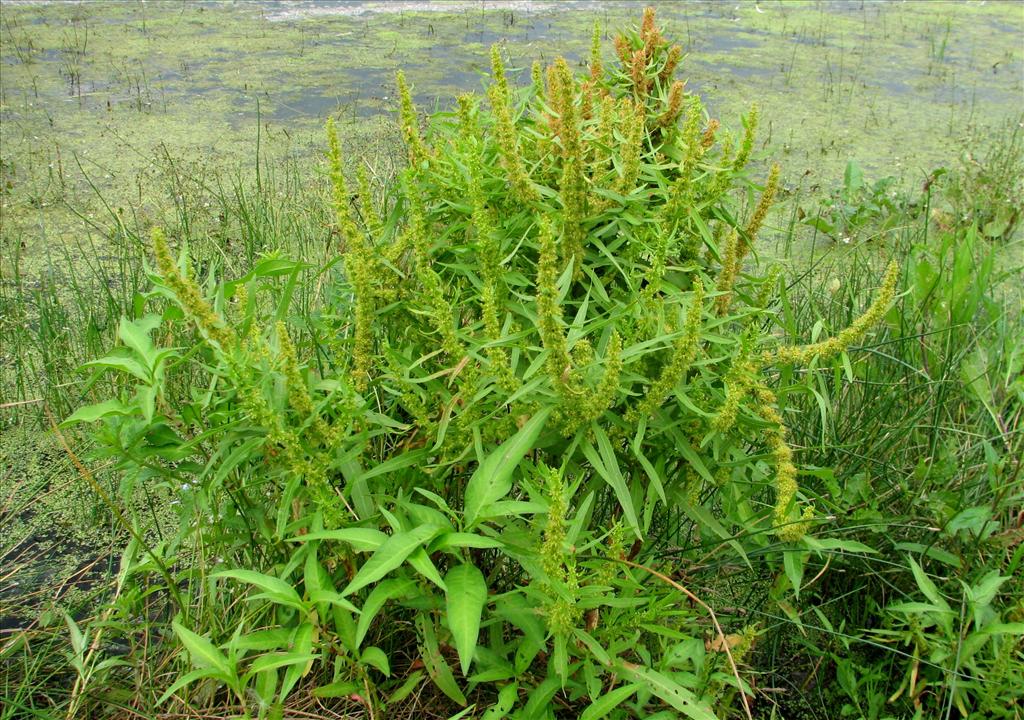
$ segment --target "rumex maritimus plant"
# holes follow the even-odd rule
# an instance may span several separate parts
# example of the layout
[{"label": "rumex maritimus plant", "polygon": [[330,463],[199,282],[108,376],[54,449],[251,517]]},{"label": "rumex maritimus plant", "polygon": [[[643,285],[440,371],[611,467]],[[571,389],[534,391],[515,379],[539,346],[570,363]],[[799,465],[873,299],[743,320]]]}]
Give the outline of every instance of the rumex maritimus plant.
[{"label": "rumex maritimus plant", "polygon": [[[692,532],[727,546],[740,562],[770,565],[790,549],[815,550],[814,509],[799,493],[797,460],[785,431],[785,396],[804,391],[809,376],[791,372],[836,356],[865,337],[896,296],[897,268],[890,265],[871,307],[844,332],[804,346],[781,345],[772,332],[780,282],[745,265],[782,180],[773,165],[750,216],[742,219],[732,190],[744,186],[758,120],[752,110],[738,140],[707,117],[702,102],[675,78],[682,50],[666,41],[648,9],[639,27],[616,38],[619,66],[605,66],[596,42],[588,75],[579,78],[561,57],[523,89],[513,88],[496,47],[487,102],[470,95],[423,126],[400,74],[400,120],[410,162],[383,207],[375,206],[366,179],[348,183],[341,140],[328,126],[328,169],[339,240],[337,259],[322,268],[269,256],[239,279],[201,284],[159,231],[154,233],[153,314],[125,323],[124,343],[100,363],[138,379],[134,395],[81,409],[65,422],[103,420],[98,438],[126,476],[156,477],[181,491],[181,535],[160,549],[172,559],[195,555],[187,576],[201,608],[221,608],[206,638],[183,611],[172,627],[194,665],[162,697],[197,704],[225,685],[244,714],[271,715],[315,667],[315,696],[348,698],[373,714],[402,702],[425,676],[453,703],[488,708],[487,717],[651,717],[674,710],[694,718],[713,718],[737,701],[749,716],[742,660],[755,640],[751,624],[733,650],[712,607],[677,578],[678,563],[660,553]],[[158,351],[173,363],[155,373],[155,332],[173,327],[192,347]],[[300,284],[318,305],[314,314],[292,307]],[[189,367],[203,382],[177,387],[173,375]],[[706,654],[706,618],[718,640]]]}]

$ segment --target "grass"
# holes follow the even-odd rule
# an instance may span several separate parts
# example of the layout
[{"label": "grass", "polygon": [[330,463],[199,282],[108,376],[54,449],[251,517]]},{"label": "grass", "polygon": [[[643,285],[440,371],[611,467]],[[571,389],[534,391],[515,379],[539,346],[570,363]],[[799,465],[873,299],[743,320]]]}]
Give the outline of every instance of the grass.
[{"label": "grass", "polygon": [[[826,469],[813,480],[822,500],[849,534],[878,549],[886,561],[865,558],[863,565],[847,575],[832,575],[811,592],[825,603],[825,614],[814,621],[834,660],[853,652],[842,684],[855,715],[883,716],[885,678],[901,676],[907,663],[928,663],[918,647],[894,644],[883,617],[887,598],[908,597],[905,558],[911,554],[943,580],[969,583],[995,566],[1008,578],[1007,599],[1022,597],[1017,572],[1021,534],[1014,510],[1024,487],[1020,475],[1021,436],[1019,266],[998,272],[995,258],[1013,250],[985,244],[975,226],[947,232],[930,224],[928,209],[937,199],[925,197],[923,210],[900,218],[908,224],[886,234],[886,239],[907,261],[906,295],[892,312],[885,332],[859,351],[860,361],[837,370],[833,381],[820,383],[817,397],[801,403],[800,445],[816,449],[816,463]],[[841,250],[824,256],[800,295],[802,307],[793,311],[798,326],[809,332],[810,322],[839,327],[850,319],[850,300],[861,292],[859,284],[877,272],[870,252]],[[932,711],[948,717],[951,684],[947,658],[921,671],[939,677]],[[864,645],[832,630],[844,623],[876,631]],[[830,608],[829,598],[857,600],[841,612]],[[999,716],[1014,717],[1019,710],[1013,701]],[[1010,617],[1019,617],[1020,606],[1009,600]],[[961,638],[970,636],[969,622],[960,627]],[[1019,698],[1018,689],[1005,689],[1007,698]],[[831,288],[822,278],[842,278]],[[853,383],[837,383],[842,375],[855,378]],[[869,696],[855,704],[856,690]],[[827,405],[827,418],[817,410]],[[893,650],[908,652],[902,659]]]}]

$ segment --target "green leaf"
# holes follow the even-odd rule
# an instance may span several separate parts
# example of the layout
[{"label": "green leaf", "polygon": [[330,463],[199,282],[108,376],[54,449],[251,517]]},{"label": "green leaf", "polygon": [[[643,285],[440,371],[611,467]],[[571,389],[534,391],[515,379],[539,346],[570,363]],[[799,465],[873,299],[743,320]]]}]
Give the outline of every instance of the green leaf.
[{"label": "green leaf", "polygon": [[277,684],[279,677],[277,670],[268,670],[259,674],[256,679],[253,689],[261,704],[268,705],[272,703],[276,694]]},{"label": "green leaf", "polygon": [[555,633],[552,638],[553,650],[549,658],[548,665],[548,672],[553,672],[560,678],[563,688],[568,683],[568,665],[569,661],[568,652],[567,636],[562,633]]},{"label": "green leaf", "polygon": [[284,628],[255,631],[248,633],[239,637],[235,644],[236,650],[251,650],[263,652],[285,648],[290,643],[291,630]]},{"label": "green leaf", "polygon": [[487,597],[487,583],[481,571],[473,564],[465,563],[452,568],[445,577],[447,609],[447,620],[460,660],[460,664],[463,675],[467,675],[477,644],[483,608]]},{"label": "green leaf", "polygon": [[634,677],[645,685],[656,696],[676,709],[694,720],[719,720],[712,710],[706,705],[699,702],[692,692],[662,673],[652,669],[634,665],[621,665],[625,675]]},{"label": "green leaf", "polygon": [[334,530],[318,531],[287,538],[287,542],[307,542],[317,540],[328,540],[346,542],[355,550],[365,552],[379,549],[389,538],[386,534],[374,528],[354,527]]},{"label": "green leaf", "polygon": [[506,685],[499,691],[497,701],[489,707],[480,720],[502,720],[507,717],[509,713],[515,705],[518,698],[518,683],[514,681]]},{"label": "green leaf", "polygon": [[111,415],[129,415],[137,409],[133,406],[129,406],[117,399],[111,399],[104,402],[83,407],[77,410],[59,425],[64,427],[83,422],[92,422]]},{"label": "green leaf", "polygon": [[912,557],[908,557],[909,563],[916,582],[922,593],[936,606],[941,608],[946,611],[949,611],[949,606],[934,583]]},{"label": "green leaf", "polygon": [[954,554],[931,545],[925,545],[921,543],[909,542],[902,542],[894,545],[895,550],[907,551],[924,555],[932,559],[955,568],[960,568],[962,564],[959,558]]},{"label": "green leaf", "polygon": [[306,264],[280,257],[276,255],[270,255],[258,263],[251,271],[234,283],[247,282],[256,277],[276,277],[293,273],[298,270],[309,266]]},{"label": "green leaf", "polygon": [[977,630],[976,633],[987,635],[1007,634],[1016,635],[1024,635],[1024,622],[1013,622],[1011,623],[993,623]]},{"label": "green leaf", "polygon": [[688,461],[695,471],[699,473],[705,480],[712,484],[716,484],[716,480],[703,461],[699,454],[693,449],[688,438],[677,428],[671,428],[670,432],[674,440],[677,452],[683,456]]},{"label": "green leaf", "polygon": [[395,533],[384,544],[379,547],[342,592],[342,596],[349,595],[366,586],[382,578],[401,565],[410,554],[444,530],[438,526],[424,525],[405,532]]},{"label": "green leaf", "polygon": [[593,422],[591,429],[600,448],[600,454],[588,439],[584,441],[581,447],[587,459],[595,470],[613,490],[629,524],[637,536],[641,537],[640,525],[632,499],[631,495],[619,468],[617,460],[609,439],[602,428]]},{"label": "green leaf", "polygon": [[610,712],[635,694],[643,685],[639,683],[631,683],[604,694],[584,710],[578,720],[599,720],[607,717]]},{"label": "green leaf", "polygon": [[857,162],[850,160],[847,165],[844,174],[844,184],[846,192],[850,194],[856,193],[863,185],[863,173]]},{"label": "green leaf", "polygon": [[79,656],[83,656],[85,645],[85,637],[77,624],[69,614],[64,613],[64,618],[69,630],[71,644],[75,654]]},{"label": "green leaf", "polygon": [[215,456],[206,470],[207,473],[216,459],[217,469],[212,481],[213,488],[219,488],[227,476],[240,465],[254,456],[257,448],[261,447],[267,440],[263,437],[256,437],[238,445],[222,462],[219,455]]},{"label": "green leaf", "polygon": [[419,686],[423,679],[425,673],[421,670],[415,670],[405,681],[402,685],[388,696],[387,705],[395,705],[401,702]]},{"label": "green leaf", "polygon": [[[288,310],[293,298],[295,290],[298,286],[301,274],[297,265],[292,271],[283,291],[279,296],[277,308],[275,315],[275,321],[283,322],[287,316]],[[287,694],[282,691],[282,695]]]},{"label": "green leaf", "polygon": [[630,446],[633,453],[636,458],[640,463],[651,482],[658,496],[663,504],[667,503],[667,499],[665,493],[662,481],[656,469],[650,462],[643,453],[639,442],[633,442]]},{"label": "green leaf", "polygon": [[436,567],[424,548],[420,547],[413,551],[408,558],[408,563],[422,575],[433,583],[443,592],[447,591],[445,583]]},{"label": "green leaf", "polygon": [[412,579],[406,578],[384,580],[375,587],[368,595],[361,610],[356,630],[355,640],[357,648],[361,644],[374,618],[387,601],[408,594],[416,588],[416,584]]},{"label": "green leaf", "polygon": [[561,681],[556,677],[549,676],[538,686],[532,691],[523,712],[523,717],[527,720],[533,720],[547,717],[547,707],[551,700],[561,687]]},{"label": "green leaf", "polygon": [[803,223],[827,235],[832,235],[836,229],[834,225],[828,222],[819,216],[809,217],[803,221]]},{"label": "green leaf", "polygon": [[304,665],[319,658],[318,654],[290,652],[285,652],[281,653],[270,653],[262,656],[253,661],[245,677],[246,680],[250,679],[259,673],[264,671],[297,665]]},{"label": "green leaf", "polygon": [[309,600],[313,603],[325,603],[339,606],[353,613],[358,614],[359,610],[350,602],[334,591],[325,589],[319,589],[309,593]]},{"label": "green leaf", "polygon": [[125,356],[126,349],[118,348],[113,352],[101,358],[87,362],[82,364],[81,368],[107,368],[127,373],[147,383],[152,380],[149,371],[133,357]]},{"label": "green leaf", "polygon": [[431,543],[430,552],[442,551],[453,548],[500,549],[505,547],[503,543],[494,538],[473,533],[447,532],[442,534]]},{"label": "green leaf", "polygon": [[950,520],[944,529],[947,534],[952,535],[961,530],[965,530],[975,535],[982,536],[990,535],[996,528],[998,524],[991,518],[992,512],[989,506],[976,506],[966,508],[962,510]]},{"label": "green leaf", "polygon": [[208,640],[185,627],[177,621],[172,621],[172,628],[189,653],[194,665],[199,668],[210,668],[225,679],[230,678],[234,674],[226,657]]},{"label": "green leaf", "polygon": [[971,603],[976,606],[987,606],[991,604],[998,592],[1000,587],[1011,577],[1007,576],[1001,576],[997,570],[992,570],[984,576],[974,585],[966,588],[967,595]]},{"label": "green leaf", "polygon": [[595,638],[583,630],[577,629],[573,629],[573,635],[583,643],[594,657],[603,665],[607,666],[611,664],[611,658],[606,651]]},{"label": "green leaf", "polygon": [[327,685],[323,685],[318,687],[313,690],[313,696],[321,698],[333,698],[346,697],[364,690],[363,686],[351,681],[338,681]]},{"label": "green leaf", "polygon": [[[295,654],[312,655],[313,637],[314,629],[312,623],[306,622],[296,627],[292,640],[292,648]],[[311,660],[305,667],[297,664],[289,666],[283,679],[280,694],[281,698],[286,698],[300,678],[305,675],[311,665]]]},{"label": "green leaf", "polygon": [[803,538],[805,545],[815,550],[824,551],[829,551],[836,550],[845,552],[869,554],[877,554],[878,551],[858,541],[846,539],[830,538],[819,538],[808,535]]},{"label": "green leaf", "polygon": [[281,579],[254,571],[239,569],[231,569],[213,573],[210,577],[219,578],[229,578],[253,585],[263,590],[267,598],[277,603],[293,607],[301,611],[305,609],[302,599],[292,585]]},{"label": "green leaf", "polygon": [[197,680],[209,677],[219,677],[219,673],[214,668],[201,668],[192,671],[184,675],[174,682],[156,702],[156,706],[161,705],[181,688],[186,686]]},{"label": "green leaf", "polygon": [[798,599],[802,583],[802,579],[804,574],[806,553],[797,551],[786,551],[783,555],[784,568],[787,577],[790,581],[795,595]]},{"label": "green leaf", "polygon": [[467,529],[473,527],[487,506],[499,500],[507,494],[511,488],[511,475],[527,452],[533,448],[534,443],[541,432],[552,410],[549,406],[535,413],[514,436],[506,441],[494,451],[479,465],[466,486],[464,505],[464,521]]},{"label": "green leaf", "polygon": [[423,449],[399,453],[398,454],[368,470],[360,474],[356,479],[363,481],[385,474],[390,474],[408,467],[421,465],[427,459],[428,455],[427,450]]},{"label": "green leaf", "polygon": [[360,659],[362,663],[369,665],[377,669],[387,677],[390,677],[390,667],[388,659],[385,653],[379,647],[368,647],[361,655]]},{"label": "green leaf", "polygon": [[118,330],[118,336],[126,346],[132,349],[146,364],[151,371],[157,362],[157,353],[149,334],[161,324],[161,316],[154,314],[149,314],[136,321],[132,321],[126,318],[122,318]]},{"label": "green leaf", "polygon": [[422,660],[429,675],[435,684],[447,696],[462,706],[466,706],[467,700],[457,684],[445,657],[441,654],[432,621],[419,615],[415,620],[423,640],[422,653]]},{"label": "green leaf", "polygon": [[888,611],[896,613],[917,614],[936,613],[952,615],[954,611],[947,607],[944,608],[930,603],[914,602],[905,602],[903,603],[895,603],[886,607]]}]

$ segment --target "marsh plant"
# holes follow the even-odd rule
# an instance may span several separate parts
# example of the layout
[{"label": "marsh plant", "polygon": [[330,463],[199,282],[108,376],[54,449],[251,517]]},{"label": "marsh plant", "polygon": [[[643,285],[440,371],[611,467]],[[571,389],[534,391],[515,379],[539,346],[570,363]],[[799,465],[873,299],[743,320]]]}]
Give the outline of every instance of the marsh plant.
[{"label": "marsh plant", "polygon": [[987,238],[1009,242],[1014,239],[1024,211],[1024,114],[1005,122],[996,134],[989,129],[973,129],[965,142],[958,162],[948,170],[941,169],[932,174],[943,189],[951,211],[936,216],[940,223],[967,226],[975,224]]},{"label": "marsh plant", "polygon": [[[605,62],[596,27],[588,72],[580,75],[561,57],[516,88],[496,47],[486,97],[467,95],[422,123],[403,75],[398,76],[407,165],[394,187],[375,188],[329,124],[327,170],[333,190],[338,254],[322,267],[269,255],[234,280],[195,273],[187,245],[153,232],[152,288],[120,323],[118,347],[86,368],[124,378],[119,396],[77,410],[64,425],[93,422],[100,456],[116,464],[125,492],[138,483],[163,484],[177,496],[179,530],[153,544],[134,530],[117,579],[117,600],[96,632],[120,633],[130,650],[107,661],[73,623],[80,677],[72,707],[87,708],[98,662],[112,675],[131,667],[185,713],[225,702],[245,716],[278,716],[297,688],[371,717],[390,716],[431,685],[439,708],[448,703],[487,718],[749,716],[753,679],[746,662],[757,643],[760,627],[742,614],[721,619],[687,567],[715,554],[776,581],[779,596],[800,590],[804,562],[820,553],[861,552],[860,543],[826,537],[827,518],[798,484],[802,455],[787,438],[790,399],[813,396],[816,366],[841,357],[879,324],[898,291],[895,264],[879,276],[874,300],[843,330],[796,345],[780,340],[786,295],[778,268],[759,268],[752,252],[782,180],[775,164],[757,181],[748,172],[759,118],[753,107],[736,135],[723,128],[676,76],[683,51],[665,39],[648,9],[640,25],[614,39],[615,63]],[[168,619],[166,640],[182,651],[172,663],[155,663],[135,621]]]}]

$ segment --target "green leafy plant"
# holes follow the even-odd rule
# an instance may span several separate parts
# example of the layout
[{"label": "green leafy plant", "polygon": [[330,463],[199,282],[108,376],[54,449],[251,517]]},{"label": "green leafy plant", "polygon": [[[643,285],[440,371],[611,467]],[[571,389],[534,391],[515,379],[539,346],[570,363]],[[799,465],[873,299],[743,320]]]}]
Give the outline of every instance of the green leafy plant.
[{"label": "green leafy plant", "polygon": [[910,600],[889,605],[885,609],[892,619],[891,627],[875,631],[883,642],[897,643],[906,648],[907,659],[903,681],[888,702],[894,702],[906,693],[916,710],[926,716],[948,716],[952,706],[964,717],[971,715],[971,709],[983,709],[989,717],[1017,717],[1013,699],[1024,698],[1024,684],[1018,671],[1024,662],[1024,622],[1006,622],[1007,614],[1019,618],[1024,608],[1020,603],[1001,612],[995,602],[1001,588],[1010,578],[990,569],[970,584],[962,581],[959,602],[951,604],[936,584],[911,557],[909,563],[920,595]]},{"label": "green leafy plant", "polygon": [[[831,338],[787,345],[775,333],[784,295],[777,270],[761,275],[746,262],[781,182],[775,165],[760,188],[746,178],[758,117],[752,109],[738,138],[726,133],[674,76],[683,53],[663,38],[649,8],[640,26],[616,38],[617,67],[605,66],[596,29],[588,76],[575,76],[564,59],[533,69],[531,86],[513,88],[496,47],[487,102],[469,95],[422,126],[403,76],[397,77],[408,167],[380,205],[363,174],[351,191],[339,139],[329,126],[329,165],[340,245],[337,257],[318,267],[269,255],[235,281],[196,277],[185,246],[176,257],[162,231],[153,232],[152,290],[141,298],[138,319],[122,321],[119,347],[85,367],[128,378],[121,396],[77,410],[65,423],[100,422],[95,439],[126,482],[162,483],[179,495],[180,532],[147,550],[156,564],[179,573],[175,578],[141,567],[134,574],[180,595],[172,631],[190,659],[159,700],[194,707],[218,699],[260,716],[274,714],[315,667],[313,695],[345,698],[372,713],[396,707],[426,678],[455,705],[488,709],[485,718],[715,716],[735,709],[750,715],[744,665],[758,634],[750,622],[726,630],[711,607],[678,576],[681,545],[728,554],[734,562],[778,576],[780,592],[800,592],[803,560],[812,555],[864,546],[824,541],[810,534],[819,518],[797,484],[799,467],[785,427],[789,400],[813,392],[814,367],[840,356],[878,324],[897,294],[898,267],[890,265],[870,306]],[[734,189],[761,189],[760,201],[741,219]]]},{"label": "green leafy plant", "polygon": [[852,159],[846,167],[841,188],[833,192],[830,197],[821,201],[820,211],[813,216],[804,217],[803,222],[835,240],[846,244],[873,237],[893,228],[894,224],[905,217],[901,211],[906,202],[895,177],[885,177],[873,183],[865,181],[861,167]]},{"label": "green leafy plant", "polygon": [[975,223],[985,237],[1006,242],[1012,240],[1024,214],[1024,205],[1021,200],[1024,191],[1024,115],[1007,120],[995,133],[990,129],[974,129],[965,141],[958,162],[948,170],[943,169],[933,174],[949,207],[938,209],[937,218],[942,225],[957,225],[967,227]]}]

